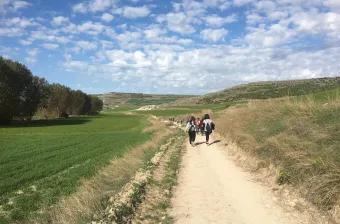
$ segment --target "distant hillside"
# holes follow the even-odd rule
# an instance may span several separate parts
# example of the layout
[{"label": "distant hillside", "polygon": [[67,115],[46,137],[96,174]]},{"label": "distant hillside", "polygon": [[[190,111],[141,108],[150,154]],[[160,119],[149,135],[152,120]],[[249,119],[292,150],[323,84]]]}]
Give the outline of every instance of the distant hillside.
[{"label": "distant hillside", "polygon": [[184,95],[158,94],[152,94],[130,93],[120,93],[113,92],[109,93],[97,95],[99,98],[103,100],[105,106],[115,106],[130,105],[137,106],[154,105],[158,105],[175,101],[179,99],[191,97],[191,96]]},{"label": "distant hillside", "polygon": [[332,78],[324,78],[310,79],[300,80],[278,81],[259,82],[240,85],[214,93],[208,94],[201,97],[198,101],[198,103],[206,104],[227,102],[243,100],[250,99],[262,99],[275,98],[287,96],[296,96],[314,93],[334,89],[340,87],[340,77],[336,77]]}]

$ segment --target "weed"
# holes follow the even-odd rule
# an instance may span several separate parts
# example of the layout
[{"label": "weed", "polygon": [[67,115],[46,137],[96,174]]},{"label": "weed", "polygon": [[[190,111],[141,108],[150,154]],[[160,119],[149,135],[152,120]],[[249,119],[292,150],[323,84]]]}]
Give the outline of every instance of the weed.
[{"label": "weed", "polygon": [[291,180],[291,176],[290,175],[287,171],[281,170],[279,173],[278,177],[277,178],[277,182],[279,185],[288,184],[289,184]]}]

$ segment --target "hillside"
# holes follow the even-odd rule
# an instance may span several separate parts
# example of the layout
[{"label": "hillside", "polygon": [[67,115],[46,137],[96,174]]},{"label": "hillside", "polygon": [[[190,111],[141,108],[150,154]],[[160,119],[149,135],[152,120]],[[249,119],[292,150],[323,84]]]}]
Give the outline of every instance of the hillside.
[{"label": "hillside", "polygon": [[282,97],[287,96],[296,96],[314,93],[328,90],[340,87],[340,77],[335,77],[333,78],[321,78],[313,79],[297,80],[277,81],[259,82],[246,84],[235,86],[231,88],[225,89],[215,93],[212,93],[202,96],[202,98],[198,100],[198,103],[208,104],[211,103],[218,103],[236,101],[248,99],[265,99]]},{"label": "hillside", "polygon": [[109,107],[127,105],[136,106],[153,105],[157,105],[167,103],[181,99],[186,98],[191,96],[184,95],[160,94],[153,94],[131,93],[121,93],[111,92],[109,93],[97,95],[99,98],[103,100],[104,104],[104,106]]}]

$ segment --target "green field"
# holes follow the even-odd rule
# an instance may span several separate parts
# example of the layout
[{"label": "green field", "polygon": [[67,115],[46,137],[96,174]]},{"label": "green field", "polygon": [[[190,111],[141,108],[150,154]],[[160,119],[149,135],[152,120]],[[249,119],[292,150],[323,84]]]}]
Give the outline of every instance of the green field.
[{"label": "green field", "polygon": [[167,103],[172,102],[178,100],[178,98],[168,98],[150,99],[137,99],[133,98],[135,99],[129,99],[126,103],[137,106],[154,105],[158,105]]},{"label": "green field", "polygon": [[122,115],[117,113],[106,113],[100,116],[92,117],[77,117],[61,120],[45,120],[35,121],[31,124],[26,126],[0,127],[0,223],[6,223],[18,220],[22,222],[28,219],[37,211],[56,202],[61,196],[71,194],[80,183],[82,178],[88,178],[94,175],[99,168],[109,163],[112,159],[121,157],[128,148],[141,143],[150,139],[150,134],[140,133],[148,124],[147,120],[141,116]]},{"label": "green field", "polygon": [[204,104],[188,105],[178,106],[174,106],[174,108],[182,109],[197,110],[204,110],[209,109],[215,112],[218,111],[226,109],[231,106],[234,105],[239,104],[246,103],[246,101],[241,101],[237,102],[232,102],[217,104]]},{"label": "green field", "polygon": [[310,100],[316,102],[322,103],[326,103],[334,101],[338,101],[340,98],[340,88],[336,88],[336,89],[325,91],[320,92],[306,95],[300,96],[293,98],[294,100],[303,101]]},{"label": "green field", "polygon": [[142,114],[151,114],[155,116],[172,116],[187,115],[187,114],[189,115],[193,113],[197,113],[201,111],[202,110],[192,109],[194,110],[177,109],[169,109],[167,110],[155,110],[141,111],[137,111],[137,113]]}]

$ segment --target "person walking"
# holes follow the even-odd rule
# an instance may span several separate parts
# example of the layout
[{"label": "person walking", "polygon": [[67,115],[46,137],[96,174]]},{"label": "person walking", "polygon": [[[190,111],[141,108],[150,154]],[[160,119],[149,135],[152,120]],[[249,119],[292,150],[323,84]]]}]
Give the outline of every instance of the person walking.
[{"label": "person walking", "polygon": [[201,122],[199,117],[198,119],[197,117],[196,124],[196,134],[198,135],[200,131]]},{"label": "person walking", "polygon": [[204,117],[204,119],[202,123],[203,125],[204,130],[206,137],[206,144],[209,145],[209,139],[210,135],[215,128],[215,125],[210,118],[210,117],[207,113]]},{"label": "person walking", "polygon": [[192,116],[186,126],[186,131],[188,132],[189,138],[189,142],[194,148],[195,144],[194,144],[196,137],[196,125],[195,118]]}]

